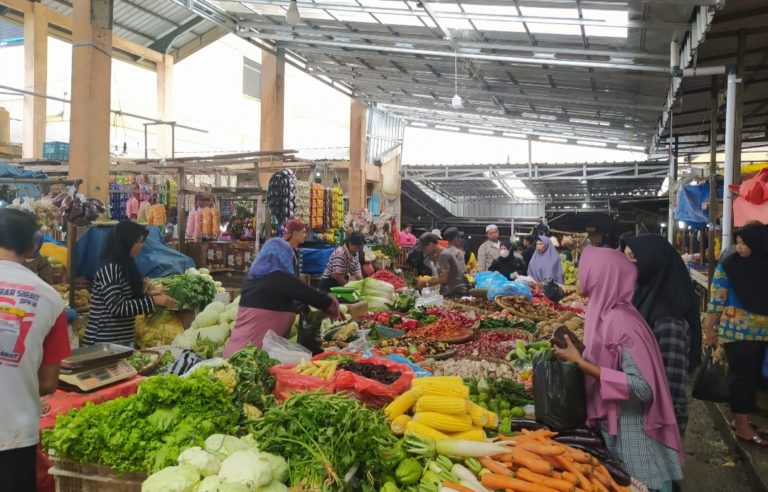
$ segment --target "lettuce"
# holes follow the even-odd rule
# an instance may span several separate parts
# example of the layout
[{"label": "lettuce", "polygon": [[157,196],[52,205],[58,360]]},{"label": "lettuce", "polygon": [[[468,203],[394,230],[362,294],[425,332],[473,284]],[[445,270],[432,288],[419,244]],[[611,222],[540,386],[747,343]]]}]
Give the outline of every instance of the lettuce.
[{"label": "lettuce", "polygon": [[179,465],[165,468],[149,476],[142,484],[141,492],[193,492],[195,486],[200,480],[200,476],[196,470],[192,467],[187,465]]}]

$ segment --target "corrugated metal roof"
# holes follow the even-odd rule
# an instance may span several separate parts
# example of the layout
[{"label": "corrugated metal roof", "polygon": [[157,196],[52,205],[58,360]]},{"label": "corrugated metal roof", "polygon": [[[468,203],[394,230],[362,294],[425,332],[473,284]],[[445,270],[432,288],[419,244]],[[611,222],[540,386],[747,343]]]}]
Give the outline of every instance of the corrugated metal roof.
[{"label": "corrugated metal roof", "polygon": [[[220,27],[216,23],[203,18],[199,24],[184,26],[191,21],[200,17],[182,5],[172,0],[115,0],[113,15],[113,32],[123,38],[154,49],[165,50],[172,52],[180,49],[189,43],[197,41],[201,36]],[[68,16],[72,16],[72,0],[42,0],[49,9]],[[168,41],[167,46],[162,43],[154,44],[161,40]],[[164,39],[169,35],[173,40]]]}]

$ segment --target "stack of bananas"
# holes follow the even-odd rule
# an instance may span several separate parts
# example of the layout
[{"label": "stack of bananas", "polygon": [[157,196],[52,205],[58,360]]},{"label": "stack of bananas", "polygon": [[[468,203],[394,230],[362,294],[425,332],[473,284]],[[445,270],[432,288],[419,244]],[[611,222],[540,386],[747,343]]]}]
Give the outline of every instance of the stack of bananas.
[{"label": "stack of bananas", "polygon": [[[497,428],[499,421],[498,416],[469,400],[469,389],[460,377],[450,376],[434,376],[415,379],[410,389],[391,402],[384,410],[390,421],[392,431],[399,435],[412,433],[437,440],[449,438],[475,440],[481,441],[486,439],[484,428]],[[410,410],[413,415],[407,415]]]},{"label": "stack of bananas", "polygon": [[343,227],[344,211],[344,195],[343,190],[337,186],[330,189],[331,195],[331,218],[330,227],[336,229]]},{"label": "stack of bananas", "polygon": [[303,362],[292,369],[292,371],[303,376],[311,376],[322,379],[329,380],[332,378],[338,365],[338,361],[329,361],[319,360],[317,361],[309,361]]}]

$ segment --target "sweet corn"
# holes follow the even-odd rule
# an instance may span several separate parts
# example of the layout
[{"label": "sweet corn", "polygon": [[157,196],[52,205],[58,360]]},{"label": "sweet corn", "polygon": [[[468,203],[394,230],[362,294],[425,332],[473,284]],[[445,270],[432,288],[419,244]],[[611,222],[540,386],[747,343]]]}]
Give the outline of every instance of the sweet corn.
[{"label": "sweet corn", "polygon": [[473,429],[466,431],[458,433],[450,434],[450,438],[455,439],[464,439],[468,440],[485,441],[486,437],[485,433],[482,428],[473,428]]},{"label": "sweet corn", "polygon": [[411,421],[411,417],[404,414],[399,416],[392,420],[390,427],[393,433],[397,435],[403,435],[405,432],[407,424]]},{"label": "sweet corn", "polygon": [[488,411],[484,408],[470,400],[469,405],[469,413],[475,426],[483,426],[488,423]]},{"label": "sweet corn", "polygon": [[452,415],[465,415],[468,411],[468,400],[460,398],[448,396],[425,395],[418,400],[414,409],[415,412],[437,412]]},{"label": "sweet corn", "polygon": [[483,426],[483,427],[488,428],[497,428],[499,424],[499,418],[497,414],[493,412],[488,411],[487,414],[488,417],[488,421]]},{"label": "sweet corn", "polygon": [[461,378],[449,376],[442,376],[440,377],[433,377],[417,378],[412,382],[413,387],[422,388],[425,395],[442,396],[450,396],[465,399],[469,399],[469,388],[463,384]]},{"label": "sweet corn", "polygon": [[412,420],[406,424],[406,429],[405,433],[408,434],[412,433],[424,437],[430,438],[436,440],[446,439],[449,437],[447,435],[441,432],[431,428],[425,425],[415,422]]},{"label": "sweet corn", "polygon": [[406,413],[424,393],[423,389],[419,388],[413,388],[400,395],[384,408],[384,413],[392,420]]},{"label": "sweet corn", "polygon": [[457,415],[449,415],[436,412],[419,412],[414,414],[413,421],[419,423],[426,425],[442,432],[451,432],[453,433],[466,431],[472,429],[472,418],[468,415],[459,416]]}]

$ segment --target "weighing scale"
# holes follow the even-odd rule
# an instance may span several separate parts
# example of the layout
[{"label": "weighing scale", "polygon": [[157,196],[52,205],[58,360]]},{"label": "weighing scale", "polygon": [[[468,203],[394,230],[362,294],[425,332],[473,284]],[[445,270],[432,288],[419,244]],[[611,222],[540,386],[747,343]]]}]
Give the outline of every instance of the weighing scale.
[{"label": "weighing scale", "polygon": [[138,371],[125,359],[133,353],[133,349],[109,343],[100,343],[92,346],[84,347],[73,350],[71,355],[61,362],[59,381],[59,386],[65,389],[72,389],[87,392],[136,376]]},{"label": "weighing scale", "polygon": [[360,301],[360,297],[358,292],[354,288],[339,286],[341,287],[332,287],[330,290],[330,295],[336,297],[339,301],[347,303],[354,303]]}]

